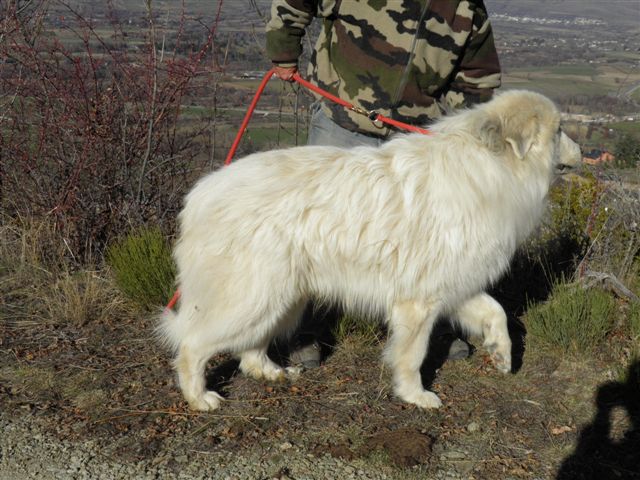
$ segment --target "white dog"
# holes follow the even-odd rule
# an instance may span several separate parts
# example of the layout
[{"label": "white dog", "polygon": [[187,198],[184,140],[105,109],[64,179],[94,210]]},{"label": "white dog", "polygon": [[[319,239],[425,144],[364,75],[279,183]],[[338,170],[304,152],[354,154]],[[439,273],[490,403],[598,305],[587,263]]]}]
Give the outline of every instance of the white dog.
[{"label": "white dog", "polygon": [[444,118],[431,127],[434,135],[410,134],[398,136],[378,148],[360,147],[349,149],[309,146],[253,154],[203,178],[188,195],[180,218],[180,235],[174,253],[182,295],[178,313],[165,314],[161,328],[164,338],[178,351],[175,363],[182,392],[193,410],[218,409],[222,397],[205,388],[205,366],[210,356],[223,351],[239,355],[241,371],[256,378],[279,379],[286,371],[267,357],[267,347],[274,337],[295,329],[307,300],[313,297],[341,303],[345,308],[384,315],[391,331],[384,356],[391,368],[396,396],[426,409],[442,405],[437,395],[423,388],[419,370],[425,357],[431,328],[439,314],[448,314],[470,333],[482,336],[497,368],[505,373],[511,369],[511,345],[503,308],[483,291],[504,273],[517,246],[533,229],[540,218],[554,172],[581,161],[579,147],[559,130],[560,114],[550,100],[533,92],[510,91],[470,110]]}]

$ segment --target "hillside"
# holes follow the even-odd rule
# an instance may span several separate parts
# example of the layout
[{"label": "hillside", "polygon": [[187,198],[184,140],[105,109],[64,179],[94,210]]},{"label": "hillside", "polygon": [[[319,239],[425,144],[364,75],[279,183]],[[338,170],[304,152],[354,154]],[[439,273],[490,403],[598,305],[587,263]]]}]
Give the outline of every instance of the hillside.
[{"label": "hillside", "polygon": [[542,0],[538,1],[526,0],[496,0],[486,2],[490,14],[500,14],[521,17],[548,18],[570,21],[577,17],[597,21],[604,23],[605,28],[596,30],[598,35],[622,28],[631,31],[640,31],[640,10],[637,0],[615,0],[604,2],[596,0]]}]

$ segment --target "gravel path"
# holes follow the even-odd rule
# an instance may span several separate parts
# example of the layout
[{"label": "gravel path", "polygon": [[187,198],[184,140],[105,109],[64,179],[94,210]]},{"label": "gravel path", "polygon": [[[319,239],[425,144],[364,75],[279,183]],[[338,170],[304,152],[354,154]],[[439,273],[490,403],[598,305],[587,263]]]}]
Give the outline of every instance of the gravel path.
[{"label": "gravel path", "polygon": [[[372,471],[372,467],[361,460],[349,462],[326,455],[318,457],[301,450],[288,442],[260,447],[260,451],[238,453],[185,451],[180,448],[180,439],[172,438],[154,458],[136,462],[121,462],[110,454],[114,447],[104,442],[91,439],[78,443],[66,440],[59,440],[44,432],[34,417],[9,418],[0,413],[0,479],[14,480],[33,479],[45,480],[82,479],[171,479],[272,480],[335,480],[357,480],[361,479],[390,480],[405,478],[407,473]],[[441,472],[437,478],[460,478],[452,472]],[[419,474],[419,466],[410,475]]]}]

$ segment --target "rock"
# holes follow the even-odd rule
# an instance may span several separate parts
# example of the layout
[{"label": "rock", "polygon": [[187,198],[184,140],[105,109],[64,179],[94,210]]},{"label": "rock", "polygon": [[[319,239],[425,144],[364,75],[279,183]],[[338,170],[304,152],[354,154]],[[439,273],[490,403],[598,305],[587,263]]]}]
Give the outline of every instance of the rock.
[{"label": "rock", "polygon": [[441,455],[441,459],[444,460],[461,460],[466,458],[466,457],[465,453],[455,450],[450,450],[443,452]]},{"label": "rock", "polygon": [[480,426],[477,422],[473,421],[467,426],[467,431],[471,433],[472,433],[476,432],[480,430]]}]

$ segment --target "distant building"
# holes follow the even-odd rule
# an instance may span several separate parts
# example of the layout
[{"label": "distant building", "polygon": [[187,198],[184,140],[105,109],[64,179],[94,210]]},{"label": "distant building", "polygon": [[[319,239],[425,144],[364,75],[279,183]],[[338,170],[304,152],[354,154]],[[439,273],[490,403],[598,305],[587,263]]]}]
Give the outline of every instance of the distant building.
[{"label": "distant building", "polygon": [[584,155],[582,160],[584,164],[593,165],[597,165],[613,163],[616,157],[611,153],[605,150],[593,149]]}]

